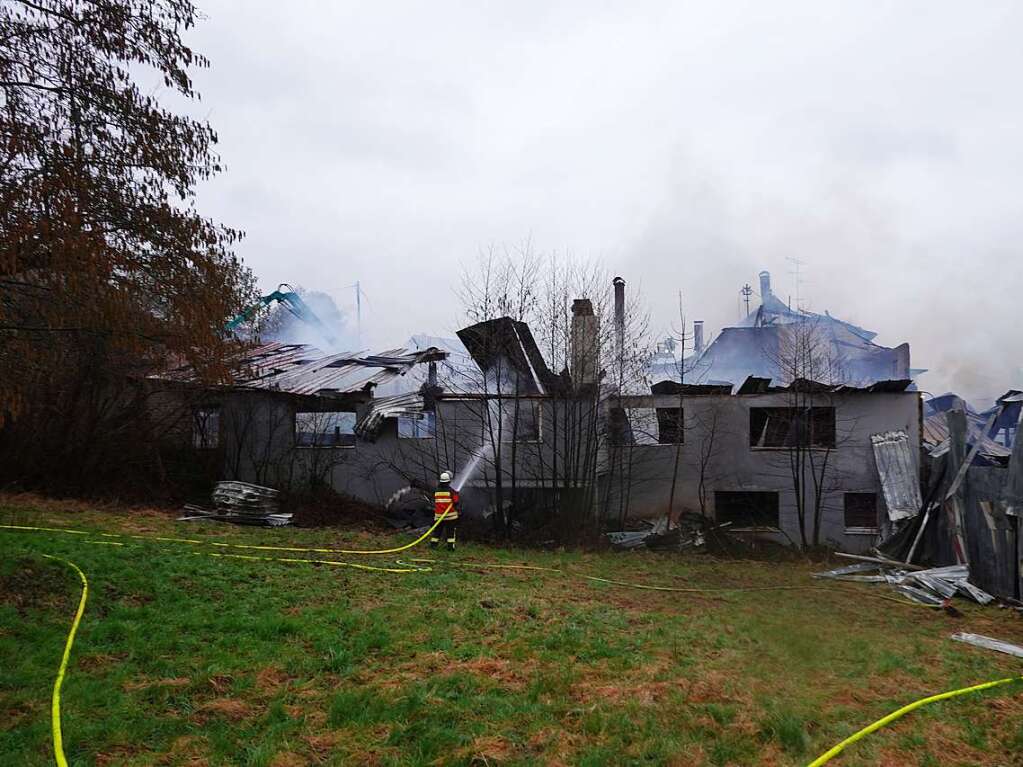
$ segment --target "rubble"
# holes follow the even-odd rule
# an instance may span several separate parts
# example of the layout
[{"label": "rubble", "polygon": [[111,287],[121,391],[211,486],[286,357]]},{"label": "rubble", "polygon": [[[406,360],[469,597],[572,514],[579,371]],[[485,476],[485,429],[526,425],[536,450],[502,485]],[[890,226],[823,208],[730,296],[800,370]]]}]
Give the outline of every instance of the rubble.
[{"label": "rubble", "polygon": [[969,568],[965,565],[958,565],[925,569],[909,569],[904,565],[879,558],[872,562],[865,561],[828,571],[812,574],[816,578],[877,583],[885,583],[901,594],[918,603],[933,606],[941,606],[957,594],[983,605],[989,604],[995,600],[993,596],[969,582]]},{"label": "rubble", "polygon": [[721,530],[730,526],[731,522],[708,527],[708,520],[697,514],[683,513],[673,522],[667,514],[654,522],[644,522],[646,529],[634,531],[619,531],[606,533],[605,536],[615,550],[625,550],[643,548],[665,551],[678,551],[703,548],[706,544],[706,534],[713,530]]},{"label": "rubble", "polygon": [[238,481],[222,481],[217,483],[212,494],[213,510],[190,504],[184,507],[185,514],[178,521],[224,521],[243,525],[277,527],[291,524],[292,514],[279,512],[279,492],[275,489]]},{"label": "rubble", "polygon": [[1023,658],[1023,647],[1000,640],[982,635],[963,632],[959,632],[952,635],[951,639],[987,649]]}]

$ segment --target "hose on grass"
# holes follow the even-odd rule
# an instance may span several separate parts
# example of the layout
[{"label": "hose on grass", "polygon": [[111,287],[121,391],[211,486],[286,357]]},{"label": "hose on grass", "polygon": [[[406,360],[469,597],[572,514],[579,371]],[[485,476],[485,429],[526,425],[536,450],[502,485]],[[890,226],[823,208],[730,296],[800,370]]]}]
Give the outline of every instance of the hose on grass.
[{"label": "hose on grass", "polygon": [[1023,676],[1000,679],[925,697],[915,701],[894,711],[850,736],[833,747],[810,763],[807,767],[820,767],[839,755],[845,748],[870,734],[916,709],[932,703],[985,690],[1015,682],[1023,682]]},{"label": "hose on grass", "polygon": [[88,582],[84,573],[75,563],[65,559],[43,553],[44,557],[66,564],[76,572],[82,582],[82,591],[77,610],[68,634],[64,650],[52,692],[51,713],[52,734],[55,759],[58,767],[67,767],[68,763],[63,750],[63,740],[61,726],[60,703],[60,694],[67,668],[74,640],[84,612],[88,595]]},{"label": "hose on grass", "polygon": [[[243,544],[197,539],[158,536],[124,535],[113,533],[99,533],[102,536],[110,538],[123,538],[195,545],[208,545],[225,548],[235,548],[247,550],[281,551],[357,555],[380,555],[398,553],[413,548],[428,538],[449,514],[450,509],[444,511],[440,516],[436,517],[432,526],[418,538],[404,545],[387,549],[359,550]],[[98,533],[68,528],[38,527],[18,525],[0,525],[0,529],[31,531],[54,532],[77,535],[95,535]]]},{"label": "hose on grass", "polygon": [[[700,588],[661,586],[628,582],[581,574],[576,574],[557,568],[494,563],[463,562],[442,564],[455,567],[481,567],[491,569],[511,569],[571,575],[576,575],[584,580],[631,588],[669,592],[698,593],[734,593],[779,590],[832,590],[816,586],[791,586]],[[60,722],[60,692],[66,672],[74,639],[84,612],[88,594],[88,581],[83,571],[72,561],[43,553],[46,558],[65,563],[77,573],[82,582],[82,594],[67,640],[53,690],[51,712],[54,752],[58,767],[67,767]],[[807,767],[820,767],[828,762],[850,745],[908,713],[927,704],[1023,680],[1021,676],[997,680],[930,696],[910,703],[869,725],[841,742],[810,763]],[[205,552],[194,552],[198,555],[259,561],[270,561],[351,567],[363,570],[394,573],[428,572],[432,567],[418,567],[417,564],[437,564],[439,560],[413,559],[411,564],[396,560],[397,567],[380,567],[331,560],[269,557],[252,555]],[[425,539],[443,519],[443,514],[424,535],[411,544],[392,550],[380,550],[374,553],[389,553],[410,548]],[[0,528],[58,532],[88,533],[63,529],[0,525]],[[321,551],[294,547],[251,547],[235,544],[247,548],[278,548],[284,550]],[[870,595],[910,606],[916,604],[878,595]],[[183,539],[167,539],[145,536],[126,536],[135,538],[179,541]],[[87,543],[106,543],[87,539]],[[119,537],[114,534],[104,534],[110,537]]]},{"label": "hose on grass", "polygon": [[[479,567],[489,569],[509,569],[572,575],[587,581],[634,589],[664,592],[709,594],[720,593],[738,593],[762,591],[809,590],[832,591],[841,587],[801,586],[726,587],[711,588],[676,587],[627,582],[572,572],[561,569],[527,565],[472,562],[441,562],[447,567]],[[388,549],[358,550],[244,544],[161,536],[129,535],[101,532],[97,534],[107,538],[122,538],[135,540],[190,544],[249,550],[339,554],[381,555],[405,551],[423,542],[439,525],[447,515],[446,510],[424,534],[410,543]],[[214,554],[210,552],[196,552],[197,554],[258,561],[274,561],[291,564],[298,563],[345,567],[370,571],[397,573],[423,572],[432,569],[416,567],[415,563],[434,564],[439,561],[430,559],[411,559],[412,566],[396,559],[397,567],[380,567],[333,560],[275,557],[235,554]],[[13,525],[0,525],[0,529],[64,533],[78,535],[96,535],[96,532],[60,528]],[[942,605],[926,605],[911,601],[867,592],[861,592],[871,597],[911,607],[922,607],[930,609],[942,609]],[[117,542],[86,539],[85,542],[112,545],[124,545]]]}]

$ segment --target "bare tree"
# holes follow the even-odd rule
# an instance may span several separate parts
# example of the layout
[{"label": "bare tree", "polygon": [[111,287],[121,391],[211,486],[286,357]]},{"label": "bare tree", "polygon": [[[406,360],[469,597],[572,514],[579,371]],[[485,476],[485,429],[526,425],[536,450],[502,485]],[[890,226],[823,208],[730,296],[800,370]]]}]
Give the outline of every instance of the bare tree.
[{"label": "bare tree", "polygon": [[842,379],[828,332],[817,319],[806,319],[780,328],[777,352],[772,360],[778,367],[788,385],[786,407],[774,417],[768,416],[752,439],[760,446],[776,445],[783,448],[785,469],[794,493],[801,547],[820,546],[823,513],[827,496],[843,484],[831,460],[835,450],[844,440],[837,418],[832,386]]},{"label": "bare tree", "polygon": [[[526,507],[562,525],[562,530],[578,535],[594,529],[599,516],[608,514],[613,484],[619,492],[614,496],[624,516],[628,508],[629,462],[609,453],[623,446],[609,447],[605,408],[610,398],[641,387],[645,343],[646,315],[635,307],[626,314],[620,334],[613,319],[610,276],[595,264],[553,256],[538,258],[528,243],[513,251],[485,253],[474,267],[466,270],[461,293],[465,321],[475,323],[507,317],[528,325],[549,370],[560,371],[537,388],[534,371],[524,372],[502,357],[495,358],[489,370],[478,372],[465,406],[479,424],[480,443],[469,455],[482,449],[481,478],[494,495],[494,530],[503,535]],[[574,332],[573,304],[580,299],[588,313],[585,333]],[[604,473],[605,491],[602,503],[597,494],[597,475]],[[610,464],[617,464],[623,471],[613,472]]]}]

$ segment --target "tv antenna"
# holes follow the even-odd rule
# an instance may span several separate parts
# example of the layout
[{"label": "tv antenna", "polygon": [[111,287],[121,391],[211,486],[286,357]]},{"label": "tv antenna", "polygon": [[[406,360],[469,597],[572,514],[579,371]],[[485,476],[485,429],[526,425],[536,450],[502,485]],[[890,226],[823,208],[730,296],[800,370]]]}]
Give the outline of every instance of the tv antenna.
[{"label": "tv antenna", "polygon": [[793,265],[789,272],[794,277],[796,301],[796,307],[797,311],[803,311],[803,307],[801,301],[801,292],[802,280],[801,267],[807,263],[796,257],[785,257]]},{"label": "tv antenna", "polygon": [[357,335],[357,345],[361,350],[362,344],[362,299],[366,298],[368,304],[368,297],[362,289],[360,281],[357,281],[353,284],[345,286],[341,289],[353,289],[355,294],[356,315],[357,323],[356,331]]},{"label": "tv antenna", "polygon": [[740,292],[743,298],[745,304],[746,314],[747,318],[750,313],[750,299],[753,293],[752,287],[747,282],[742,288]]}]

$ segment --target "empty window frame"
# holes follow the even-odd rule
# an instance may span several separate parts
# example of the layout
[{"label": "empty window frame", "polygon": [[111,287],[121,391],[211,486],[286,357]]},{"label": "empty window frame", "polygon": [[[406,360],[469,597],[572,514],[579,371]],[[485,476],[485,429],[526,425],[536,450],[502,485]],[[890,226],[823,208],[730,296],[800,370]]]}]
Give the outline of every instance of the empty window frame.
[{"label": "empty window frame", "polygon": [[779,528],[779,497],[777,492],[769,491],[716,491],[714,495],[715,499],[715,512],[718,523],[731,522],[733,527],[738,528],[760,527]]},{"label": "empty window frame", "polygon": [[356,443],[355,431],[356,413],[352,412],[296,412],[295,417],[295,444],[300,447],[354,447]]},{"label": "empty window frame", "polygon": [[542,407],[540,402],[532,400],[525,399],[516,401],[510,408],[503,429],[503,441],[509,442],[514,441],[518,443],[539,443],[542,439]]},{"label": "empty window frame", "polygon": [[658,425],[658,444],[684,444],[684,424],[683,420],[684,414],[682,408],[657,408],[656,413]]},{"label": "empty window frame", "polygon": [[424,412],[418,415],[407,415],[398,417],[398,438],[403,439],[423,439],[434,438],[436,434],[436,414],[432,412]]},{"label": "empty window frame", "polygon": [[752,407],[750,411],[750,446],[761,448],[834,448],[836,444],[835,407],[808,407],[802,408],[780,407]]},{"label": "empty window frame", "polygon": [[877,494],[872,492],[845,492],[844,497],[844,523],[846,529],[878,530],[878,513]]},{"label": "empty window frame", "polygon": [[192,442],[195,449],[214,449],[219,447],[220,407],[202,407],[194,411],[193,416]]}]

